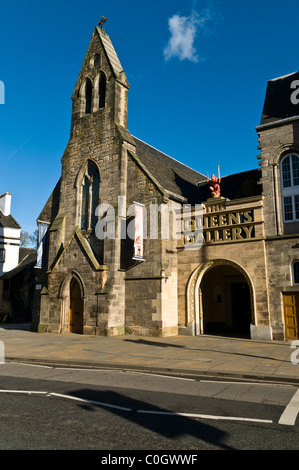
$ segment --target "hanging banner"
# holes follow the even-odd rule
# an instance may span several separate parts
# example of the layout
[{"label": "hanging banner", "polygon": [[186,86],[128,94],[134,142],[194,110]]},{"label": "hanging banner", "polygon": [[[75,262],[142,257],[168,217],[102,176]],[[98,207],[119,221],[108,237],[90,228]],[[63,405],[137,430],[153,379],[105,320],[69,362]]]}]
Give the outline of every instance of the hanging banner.
[{"label": "hanging banner", "polygon": [[41,268],[42,268],[43,264],[43,257],[45,245],[45,236],[47,232],[48,228],[48,224],[39,223],[38,228],[38,239],[37,256],[37,260],[36,267]]},{"label": "hanging banner", "polygon": [[134,254],[133,259],[138,260],[144,260],[143,255],[144,255],[143,250],[144,252],[143,241],[143,217],[144,205],[134,202],[135,210],[135,226],[134,247]]}]

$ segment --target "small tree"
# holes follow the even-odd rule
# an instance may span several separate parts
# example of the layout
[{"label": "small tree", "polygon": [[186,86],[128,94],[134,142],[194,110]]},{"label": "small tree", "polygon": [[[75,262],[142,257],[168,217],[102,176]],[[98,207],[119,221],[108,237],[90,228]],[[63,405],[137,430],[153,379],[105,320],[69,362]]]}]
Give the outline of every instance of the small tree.
[{"label": "small tree", "polygon": [[30,234],[26,231],[21,231],[20,242],[20,247],[33,247],[35,248],[37,246],[38,230],[36,229],[33,234]]}]

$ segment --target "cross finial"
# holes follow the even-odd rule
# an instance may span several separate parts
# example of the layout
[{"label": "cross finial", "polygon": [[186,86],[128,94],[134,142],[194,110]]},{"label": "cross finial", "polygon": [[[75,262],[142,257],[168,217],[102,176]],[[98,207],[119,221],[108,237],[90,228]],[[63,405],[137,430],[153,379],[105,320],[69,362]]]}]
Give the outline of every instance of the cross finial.
[{"label": "cross finial", "polygon": [[107,20],[107,17],[106,19],[103,15],[101,18],[101,20],[98,24],[101,28],[102,31],[105,32],[104,28],[104,24]]}]

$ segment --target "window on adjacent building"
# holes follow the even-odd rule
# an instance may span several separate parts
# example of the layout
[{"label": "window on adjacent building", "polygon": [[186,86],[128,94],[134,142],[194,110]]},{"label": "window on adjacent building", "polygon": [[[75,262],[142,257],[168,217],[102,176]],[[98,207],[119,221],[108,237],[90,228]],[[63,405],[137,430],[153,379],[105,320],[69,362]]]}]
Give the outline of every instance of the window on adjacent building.
[{"label": "window on adjacent building", "polygon": [[299,261],[295,261],[292,266],[293,282],[294,285],[299,285]]},{"label": "window on adjacent building", "polygon": [[99,202],[99,174],[98,169],[94,163],[89,162],[84,175],[82,183],[82,190],[81,213],[81,230],[87,230],[94,229],[97,222],[97,218],[95,212]]},{"label": "window on adjacent building", "polygon": [[4,262],[5,260],[5,249],[0,249],[0,262]]},{"label": "window on adjacent building", "polygon": [[299,221],[299,156],[295,154],[284,156],[281,162],[281,183],[282,193],[283,211],[284,221],[286,222]]}]

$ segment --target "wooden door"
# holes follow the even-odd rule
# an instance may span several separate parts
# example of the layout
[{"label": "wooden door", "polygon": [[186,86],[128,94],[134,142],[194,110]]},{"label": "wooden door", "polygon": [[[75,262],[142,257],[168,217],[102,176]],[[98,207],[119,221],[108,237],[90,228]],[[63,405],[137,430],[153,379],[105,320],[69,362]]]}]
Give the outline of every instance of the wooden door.
[{"label": "wooden door", "polygon": [[70,284],[70,295],[69,318],[69,331],[73,333],[83,333],[83,300],[81,296],[81,290],[79,284],[77,280],[73,278]]},{"label": "wooden door", "polygon": [[285,321],[285,333],[286,339],[290,339],[290,340],[299,338],[298,333],[298,329],[299,321],[298,317],[299,311],[299,293],[290,293],[288,294],[283,294],[284,317]]}]

